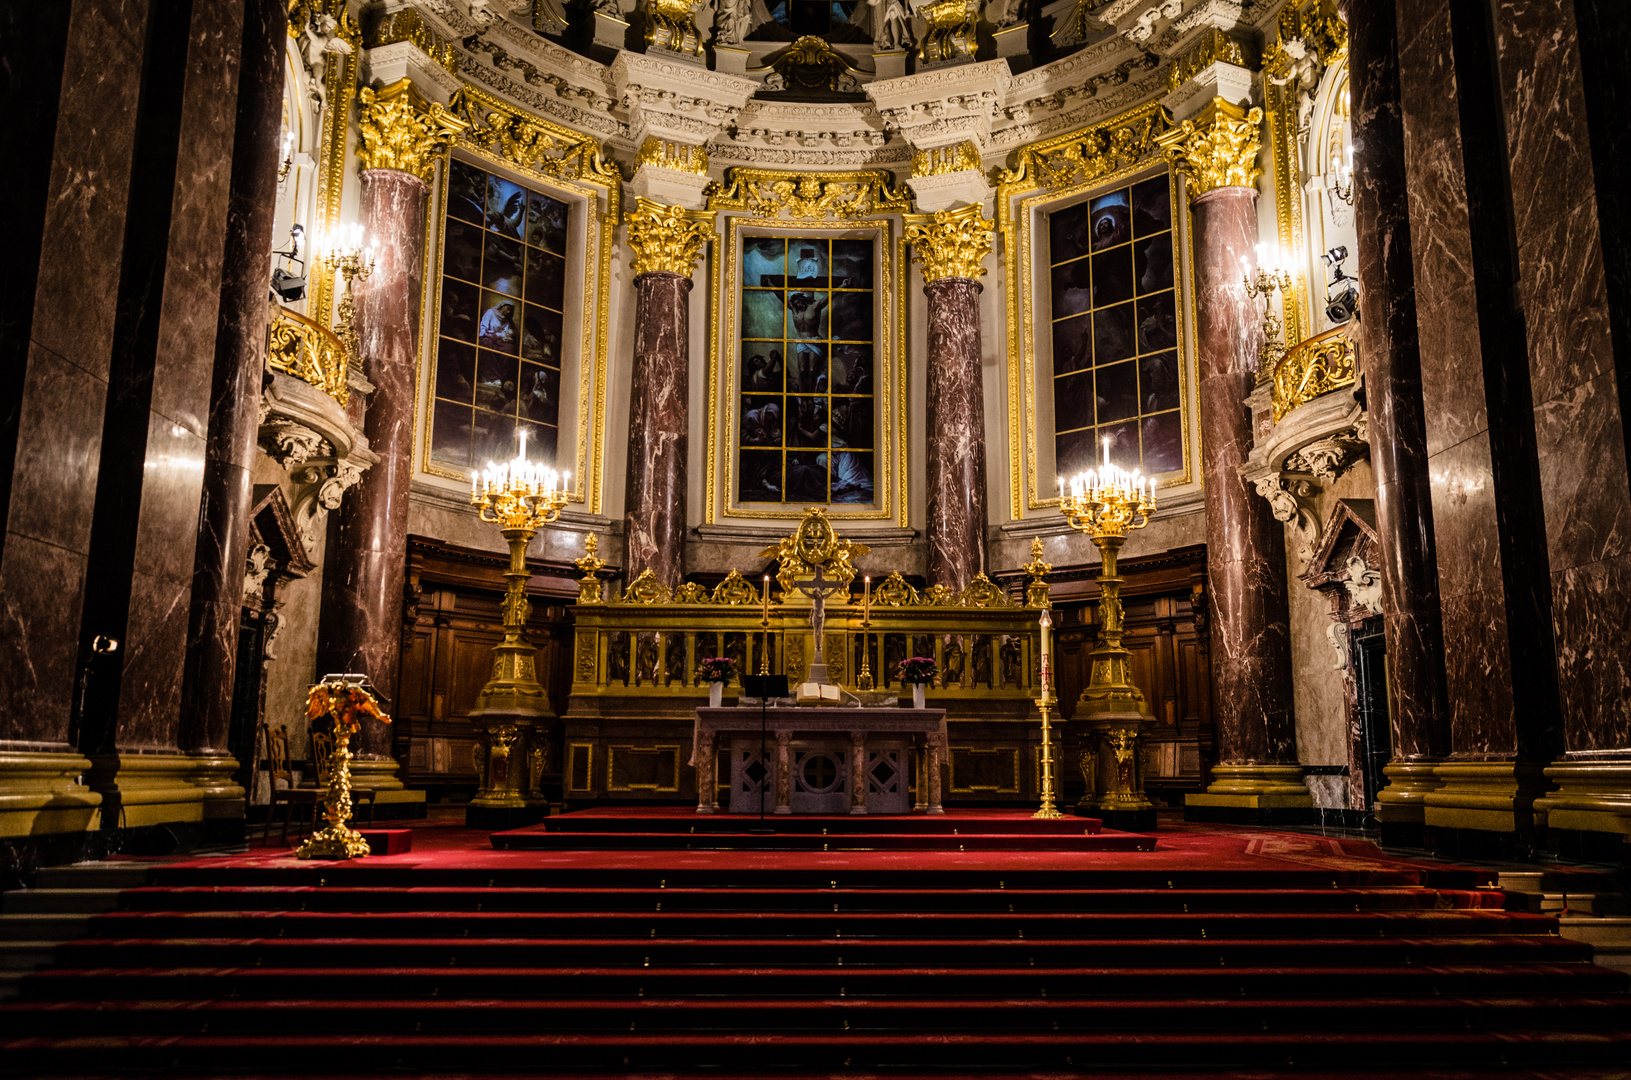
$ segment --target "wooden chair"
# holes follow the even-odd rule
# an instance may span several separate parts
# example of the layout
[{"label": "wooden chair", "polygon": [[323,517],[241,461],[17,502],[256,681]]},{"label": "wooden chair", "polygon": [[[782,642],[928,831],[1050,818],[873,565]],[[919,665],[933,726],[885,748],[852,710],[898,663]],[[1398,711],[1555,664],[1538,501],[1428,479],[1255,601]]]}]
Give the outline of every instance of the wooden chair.
[{"label": "wooden chair", "polygon": [[[280,843],[287,844],[289,826],[296,806],[312,807],[311,819],[315,829],[316,809],[326,791],[326,784],[312,787],[296,786],[289,755],[289,742],[286,726],[281,725],[275,730],[268,729],[267,738],[270,785],[270,804],[266,829],[263,835],[263,846],[268,846],[273,816],[279,803],[285,806]],[[284,786],[278,787],[280,779]]]},{"label": "wooden chair", "polygon": [[[331,733],[323,731],[313,731],[310,736],[318,786],[326,793],[329,783],[334,741]],[[368,826],[373,826],[375,793],[372,789],[351,786],[351,796],[354,812],[365,802],[368,808]],[[316,827],[321,810],[314,808],[312,827]]]}]

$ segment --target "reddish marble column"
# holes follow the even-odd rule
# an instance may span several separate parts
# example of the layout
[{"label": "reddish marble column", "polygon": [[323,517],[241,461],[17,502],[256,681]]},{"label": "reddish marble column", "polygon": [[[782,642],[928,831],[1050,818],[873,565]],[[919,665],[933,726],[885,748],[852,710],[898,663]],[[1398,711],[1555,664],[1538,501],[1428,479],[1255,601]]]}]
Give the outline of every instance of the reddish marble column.
[{"label": "reddish marble column", "polygon": [[[376,388],[368,403],[364,432],[379,459],[332,515],[323,571],[323,599],[318,642],[318,674],[354,671],[367,674],[389,712],[395,712],[401,657],[409,488],[412,468],[415,373],[420,311],[427,184],[409,172],[370,168],[361,172],[361,218],[368,237],[377,245],[378,257],[372,276],[356,284],[357,324],[364,375]],[[390,756],[390,729],[367,723],[353,745],[361,757],[379,759]]]},{"label": "reddish marble column", "polygon": [[985,453],[979,300],[982,286],[970,277],[945,277],[925,283],[928,300],[927,443],[926,447],[928,582],[960,591],[987,566]]},{"label": "reddish marble column", "polygon": [[625,514],[625,563],[630,581],[648,567],[665,586],[678,586],[683,573],[683,549],[686,524],[686,462],[688,419],[689,341],[689,296],[693,281],[673,272],[649,271],[636,277],[636,336],[634,341]]},{"label": "reddish marble column", "polygon": [[1252,389],[1261,341],[1261,312],[1244,292],[1241,271],[1257,240],[1255,189],[1223,186],[1193,200],[1193,215],[1202,462],[1207,518],[1207,552],[1212,611],[1210,654],[1219,765],[1295,764],[1284,531],[1265,500],[1255,494],[1239,473],[1253,443],[1245,399]]},{"label": "reddish marble column", "polygon": [[182,685],[180,747],[185,750],[227,750],[252,498],[252,483],[268,317],[268,260],[276,205],[287,10],[284,0],[247,0],[221,290],[197,542],[194,559],[187,653]]},{"label": "reddish marble column", "polygon": [[1383,556],[1383,603],[1394,761],[1409,762],[1437,759],[1449,753],[1449,725],[1445,691],[1444,654],[1423,405],[1399,80],[1394,0],[1369,0],[1349,8],[1351,119],[1355,158],[1354,197],[1358,274],[1362,284],[1358,352],[1365,380],[1371,459],[1375,473],[1377,529]]}]

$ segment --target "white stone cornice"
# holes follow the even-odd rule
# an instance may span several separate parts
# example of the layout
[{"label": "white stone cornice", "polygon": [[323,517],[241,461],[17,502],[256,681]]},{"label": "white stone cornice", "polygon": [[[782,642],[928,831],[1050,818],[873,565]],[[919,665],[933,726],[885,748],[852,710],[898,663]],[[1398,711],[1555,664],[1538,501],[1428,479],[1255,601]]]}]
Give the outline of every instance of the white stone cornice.
[{"label": "white stone cornice", "polygon": [[630,138],[636,145],[649,136],[699,146],[735,120],[759,86],[758,81],[644,54],[622,52],[610,67],[610,82],[615,98],[627,112]]},{"label": "white stone cornice", "polygon": [[364,83],[370,85],[390,85],[404,78],[410,79],[415,88],[430,102],[446,105],[462,83],[460,79],[430,57],[412,42],[402,41],[365,50],[362,55]]},{"label": "white stone cornice", "polygon": [[1164,97],[1161,102],[1171,112],[1174,122],[1181,122],[1195,115],[1217,97],[1232,103],[1255,102],[1255,77],[1249,69],[1222,61],[1217,61],[1206,67]]},{"label": "white stone cornice", "polygon": [[460,72],[470,82],[481,86],[498,96],[530,110],[543,114],[573,129],[608,140],[627,139],[629,129],[609,114],[611,99],[601,91],[574,87],[553,76],[520,72],[524,82],[518,82],[503,72],[490,67],[467,54],[461,57]]},{"label": "white stone cornice", "polygon": [[866,91],[889,130],[898,131],[914,148],[923,149],[949,145],[969,139],[983,152],[989,147],[992,124],[1004,104],[1013,78],[1006,59],[985,62],[935,69],[896,79],[874,81],[866,85]]}]

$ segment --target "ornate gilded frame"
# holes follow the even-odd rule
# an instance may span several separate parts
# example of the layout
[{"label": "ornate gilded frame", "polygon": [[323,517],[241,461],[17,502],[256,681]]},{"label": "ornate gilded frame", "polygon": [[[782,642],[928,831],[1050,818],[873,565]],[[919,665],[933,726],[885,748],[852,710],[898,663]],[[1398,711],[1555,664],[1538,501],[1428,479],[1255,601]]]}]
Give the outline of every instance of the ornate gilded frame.
[{"label": "ornate gilded frame", "polygon": [[795,235],[831,231],[874,236],[878,258],[875,358],[879,436],[876,454],[879,499],[871,507],[849,511],[830,503],[827,514],[835,520],[896,520],[901,528],[909,526],[906,318],[905,309],[906,245],[898,214],[912,209],[910,197],[887,170],[810,174],[733,167],[725,184],[710,188],[707,209],[717,211],[726,237],[720,257],[716,257],[710,313],[705,523],[714,524],[720,519],[796,519],[804,516],[805,507],[790,503],[779,509],[737,504],[734,485],[736,459],[737,297],[743,238],[752,235]]},{"label": "ornate gilded frame", "polygon": [[[584,504],[588,513],[601,514],[604,494],[604,443],[610,315],[611,269],[616,227],[620,214],[621,180],[616,168],[605,160],[599,140],[523,110],[466,83],[454,96],[449,109],[468,123],[455,148],[472,161],[513,174],[530,185],[568,197],[584,207],[581,310],[582,340],[593,345],[579,353],[578,410],[572,502]],[[439,332],[440,288],[446,215],[447,187],[444,160],[436,187],[434,212],[428,222],[426,283],[427,331],[422,338],[433,345]],[[425,407],[420,421],[423,434],[421,471],[428,475],[467,482],[469,476],[430,461],[432,409]],[[434,386],[436,352],[427,346],[427,387]]]},{"label": "ornate gilded frame", "polygon": [[[1010,510],[1013,519],[1058,506],[1058,496],[1047,496],[1038,484],[1037,361],[1032,344],[1037,324],[1036,299],[1040,247],[1035,237],[1037,214],[1164,166],[1156,137],[1173,127],[1160,102],[1150,102],[1090,126],[1020,149],[1016,168],[999,170],[997,189],[998,229],[1008,270],[1005,281],[1007,357],[1006,374],[1010,455]],[[1164,482],[1173,486],[1192,483],[1196,472],[1192,440],[1188,326],[1192,323],[1193,283],[1183,271],[1190,227],[1175,175],[1171,187],[1174,257],[1180,385],[1180,419],[1185,452],[1183,474]]]}]

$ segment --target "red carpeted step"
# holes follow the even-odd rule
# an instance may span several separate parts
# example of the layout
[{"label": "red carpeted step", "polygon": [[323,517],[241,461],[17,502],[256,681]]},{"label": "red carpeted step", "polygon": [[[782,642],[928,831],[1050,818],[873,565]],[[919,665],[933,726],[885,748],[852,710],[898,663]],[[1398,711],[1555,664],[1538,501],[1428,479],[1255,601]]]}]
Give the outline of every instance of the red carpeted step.
[{"label": "red carpeted step", "polygon": [[1278,963],[1464,963],[1476,958],[1489,962],[1554,962],[1590,959],[1591,946],[1553,936],[1498,935],[1475,937],[1274,938],[1130,939],[1085,941],[1078,939],[962,939],[954,943],[930,938],[801,940],[780,938],[666,939],[655,937],[582,939],[498,938],[181,938],[81,939],[58,947],[58,963],[81,967],[309,964],[317,960],[340,965],[487,966],[509,964],[536,966],[549,962],[643,967],[727,963],[731,956],[751,956],[761,964],[857,966],[933,964],[954,947],[960,966],[1077,966],[1091,963],[1118,966]]},{"label": "red carpeted step", "polygon": [[124,891],[120,903],[125,910],[252,911],[582,911],[697,911],[831,911],[836,904],[842,911],[1183,911],[1254,912],[1350,910],[1502,910],[1507,895],[1498,890],[1432,890],[1414,887],[1287,889],[864,889],[530,888],[430,886],[411,888],[284,886],[150,886]]},{"label": "red carpeted step", "polygon": [[90,1030],[119,1036],[152,1034],[155,1012],[166,1012],[165,1030],[176,1035],[276,1032],[339,1033],[362,1030],[376,1034],[526,1031],[533,1034],[638,1031],[644,1033],[857,1032],[919,1033],[949,1028],[961,1032],[1181,1032],[1258,1030],[1279,1032],[1422,1031],[1442,1028],[1499,1030],[1546,1027],[1561,1031],[1613,1031],[1631,1022],[1631,1003],[1623,996],[1464,996],[1427,999],[1396,995],[1387,997],[1205,998],[1056,997],[1003,1000],[830,998],[826,999],[704,998],[457,1000],[348,999],[341,1010],[328,1000],[160,1000],[81,1003],[29,1001],[12,1006],[8,1015],[34,1037],[74,1035]]},{"label": "red carpeted step", "polygon": [[855,1068],[905,1066],[1011,1067],[1070,1066],[1079,1058],[1096,1066],[1238,1066],[1267,1059],[1307,1067],[1412,1064],[1544,1064],[1564,1055],[1573,1063],[1619,1064],[1631,1056],[1631,1034],[1518,1029],[1500,1031],[1279,1033],[1275,1032],[1170,1032],[1153,1039],[1142,1033],[937,1033],[929,1035],[818,1034],[644,1035],[637,1031],[612,1034],[360,1034],[334,1035],[289,1032],[267,1037],[222,1035],[105,1037],[96,1039],[13,1038],[0,1044],[10,1070],[71,1068],[75,1060],[116,1058],[123,1068],[192,1067],[268,1054],[378,1072],[389,1068],[452,1068],[475,1072],[530,1064],[541,1074],[565,1068],[655,1068],[727,1066]]},{"label": "red carpeted step", "polygon": [[1027,811],[990,811],[951,809],[942,814],[874,815],[767,815],[729,813],[699,814],[692,807],[653,807],[645,808],[595,808],[553,816],[538,825],[494,834],[505,837],[538,833],[676,832],[681,833],[738,832],[765,827],[780,833],[888,833],[897,835],[997,833],[1028,836],[1097,834],[1102,828],[1102,819],[1069,815],[1053,819],[1036,819]]},{"label": "red carpeted step", "polygon": [[1154,850],[1157,841],[1153,834],[1119,833],[1075,834],[1061,833],[1032,835],[989,832],[971,833],[779,832],[770,834],[716,831],[689,833],[667,831],[645,832],[516,830],[492,834],[493,847],[500,850],[573,851],[623,851],[627,850],[698,851],[1012,851],[1020,847],[1034,852],[1125,852]]},{"label": "red carpeted step", "polygon": [[54,968],[30,974],[20,986],[25,1000],[124,1000],[214,996],[259,1000],[312,995],[318,988],[340,1001],[373,997],[386,985],[404,1001],[469,999],[492,1000],[610,996],[754,995],[761,997],[911,997],[931,987],[941,996],[1034,999],[1078,995],[1093,987],[1114,986],[1120,994],[1219,997],[1270,997],[1294,993],[1329,1001],[1340,992],[1355,995],[1413,994],[1432,999],[1443,995],[1613,993],[1627,989],[1627,976],[1583,961],[1557,963],[1377,964],[1217,965],[1194,967],[1015,967],[1011,968],[927,967],[622,967],[340,966],[278,967]]},{"label": "red carpeted step", "polygon": [[112,912],[92,917],[85,936],[99,938],[228,937],[242,933],[281,938],[580,938],[740,938],[744,936],[814,939],[890,938],[983,939],[1160,939],[1338,937],[1343,938],[1448,937],[1557,934],[1556,916],[1487,910],[1296,912],[1031,913],[839,912],[787,912],[759,911],[693,912],[662,910],[658,899],[657,910],[642,912],[306,912],[245,910],[233,912]]}]

